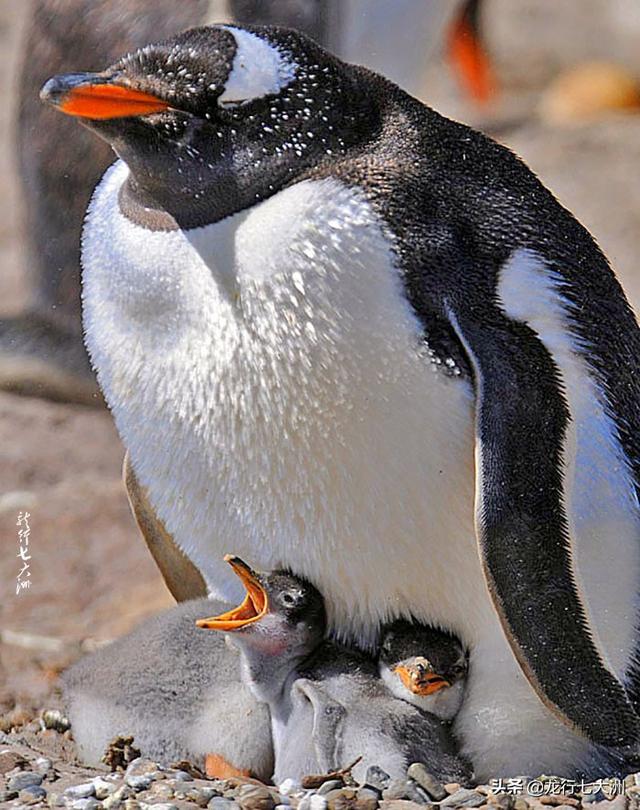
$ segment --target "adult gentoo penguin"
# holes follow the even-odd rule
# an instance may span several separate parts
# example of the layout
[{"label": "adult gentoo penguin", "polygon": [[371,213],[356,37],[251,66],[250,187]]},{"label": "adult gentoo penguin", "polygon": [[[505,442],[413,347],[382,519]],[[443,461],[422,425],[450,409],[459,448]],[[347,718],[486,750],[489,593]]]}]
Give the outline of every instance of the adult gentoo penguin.
[{"label": "adult gentoo penguin", "polygon": [[447,727],[436,717],[411,705],[387,689],[373,659],[361,652],[325,640],[326,616],[323,597],[312,584],[285,571],[257,572],[236,556],[226,555],[228,561],[246,588],[246,596],[239,606],[222,614],[197,621],[199,627],[225,632],[241,654],[243,682],[259,701],[269,706],[275,761],[274,782],[280,783],[287,778],[299,779],[309,773],[327,773],[344,767],[359,758],[352,775],[359,781],[364,781],[369,766],[380,765],[392,778],[403,779],[412,762],[422,762],[441,781],[467,781],[470,776],[468,766],[459,759]]},{"label": "adult gentoo penguin", "polygon": [[[88,213],[83,249],[86,340],[146,501],[165,532],[199,570],[210,593],[233,597],[218,557],[230,546],[265,569],[285,565],[313,582],[326,597],[330,626],[344,637],[370,644],[383,620],[404,615],[449,630],[470,650],[469,678],[455,728],[479,775],[609,770],[608,751],[635,743],[638,734],[636,656],[640,555],[637,486],[639,474],[640,333],[624,295],[593,239],[512,153],[477,132],[440,116],[381,77],[333,58],[303,36],[283,29],[220,27],[195,29],[127,56],[102,73],[55,77],[44,86],[43,97],[108,139],[120,158],[102,180]],[[616,587],[606,584],[615,560]]]},{"label": "adult gentoo penguin", "polygon": [[0,314],[0,388],[56,399],[101,404],[82,341],[80,317],[80,231],[91,192],[111,161],[108,146],[39,103],[38,90],[49,75],[74,70],[95,70],[153,39],[169,37],[187,27],[227,18],[243,23],[277,24],[297,28],[346,60],[365,64],[418,94],[424,89],[424,72],[450,27],[450,51],[460,68],[458,75],[471,89],[482,86],[484,70],[468,54],[482,53],[474,10],[478,0],[402,0],[390,16],[387,0],[197,0],[77,0],[39,0],[30,7],[20,82],[20,102],[17,137],[29,278],[32,291],[27,312],[9,318]]}]

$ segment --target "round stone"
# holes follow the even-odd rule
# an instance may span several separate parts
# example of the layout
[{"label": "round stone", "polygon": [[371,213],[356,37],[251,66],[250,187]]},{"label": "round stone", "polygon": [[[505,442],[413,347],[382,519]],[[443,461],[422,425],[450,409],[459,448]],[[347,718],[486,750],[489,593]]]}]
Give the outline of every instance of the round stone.
[{"label": "round stone", "polygon": [[33,785],[40,785],[43,780],[43,775],[31,771],[21,771],[9,778],[7,788],[11,791],[18,791]]},{"label": "round stone", "polygon": [[48,792],[42,787],[38,785],[30,785],[19,792],[19,799],[26,803],[28,803],[45,800]]},{"label": "round stone", "polygon": [[66,788],[63,794],[65,798],[71,800],[88,798],[95,795],[95,785],[90,781],[89,783],[84,783]]}]

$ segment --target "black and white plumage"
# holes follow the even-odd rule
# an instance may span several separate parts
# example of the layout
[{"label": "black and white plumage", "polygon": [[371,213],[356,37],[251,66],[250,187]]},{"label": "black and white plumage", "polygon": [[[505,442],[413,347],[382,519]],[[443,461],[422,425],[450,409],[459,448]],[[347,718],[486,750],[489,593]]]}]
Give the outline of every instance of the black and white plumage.
[{"label": "black and white plumage", "polygon": [[[403,614],[451,630],[470,649],[470,678],[455,728],[480,775],[494,773],[603,771],[611,768],[614,749],[635,744],[638,735],[637,620],[640,561],[638,498],[640,443],[638,437],[640,332],[617,281],[592,238],[511,152],[475,131],[439,116],[380,76],[338,61],[299,34],[279,29],[213,27],[195,30],[127,57],[97,79],[150,93],[168,106],[155,115],[88,121],[122,158],[105,176],[90,207],[84,242],[85,325],[92,358],[138,477],[160,520],[202,574],[211,593],[231,596],[216,559],[230,546],[268,569],[283,564],[312,580],[326,596],[331,626],[344,636],[371,642],[381,621]],[[87,76],[52,80],[44,95],[63,107],[77,86],[98,81]]]}]

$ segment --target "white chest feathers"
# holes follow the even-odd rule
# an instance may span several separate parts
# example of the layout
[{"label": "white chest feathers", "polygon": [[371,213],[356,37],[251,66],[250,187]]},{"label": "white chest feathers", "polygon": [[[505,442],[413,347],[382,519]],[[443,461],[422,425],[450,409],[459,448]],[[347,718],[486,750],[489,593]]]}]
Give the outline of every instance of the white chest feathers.
[{"label": "white chest feathers", "polygon": [[333,180],[304,181],[251,208],[213,225],[189,231],[150,232],[132,224],[118,211],[117,192],[128,171],[121,163],[107,173],[90,209],[83,252],[85,320],[88,345],[104,391],[139,478],[168,529],[203,572],[212,592],[231,597],[239,595],[221,555],[234,551],[260,567],[284,564],[312,577],[326,595],[333,619],[349,630],[412,609],[449,625],[462,610],[455,587],[443,585],[457,567],[462,582],[481,582],[472,529],[473,479],[472,392],[465,382],[434,373],[423,346],[423,329],[405,298],[390,242],[361,194]]}]

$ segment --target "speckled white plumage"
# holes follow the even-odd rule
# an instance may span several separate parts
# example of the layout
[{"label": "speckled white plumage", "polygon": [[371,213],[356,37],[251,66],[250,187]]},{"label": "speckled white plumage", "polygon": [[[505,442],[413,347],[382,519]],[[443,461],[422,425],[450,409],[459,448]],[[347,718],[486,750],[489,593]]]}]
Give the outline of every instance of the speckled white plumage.
[{"label": "speckled white plumage", "polygon": [[225,105],[242,103],[271,94],[276,94],[294,80],[296,66],[290,58],[263,38],[243,29],[231,26],[224,26],[232,32],[236,43],[236,50],[231,70],[226,82],[223,93],[218,97],[218,103]]}]

